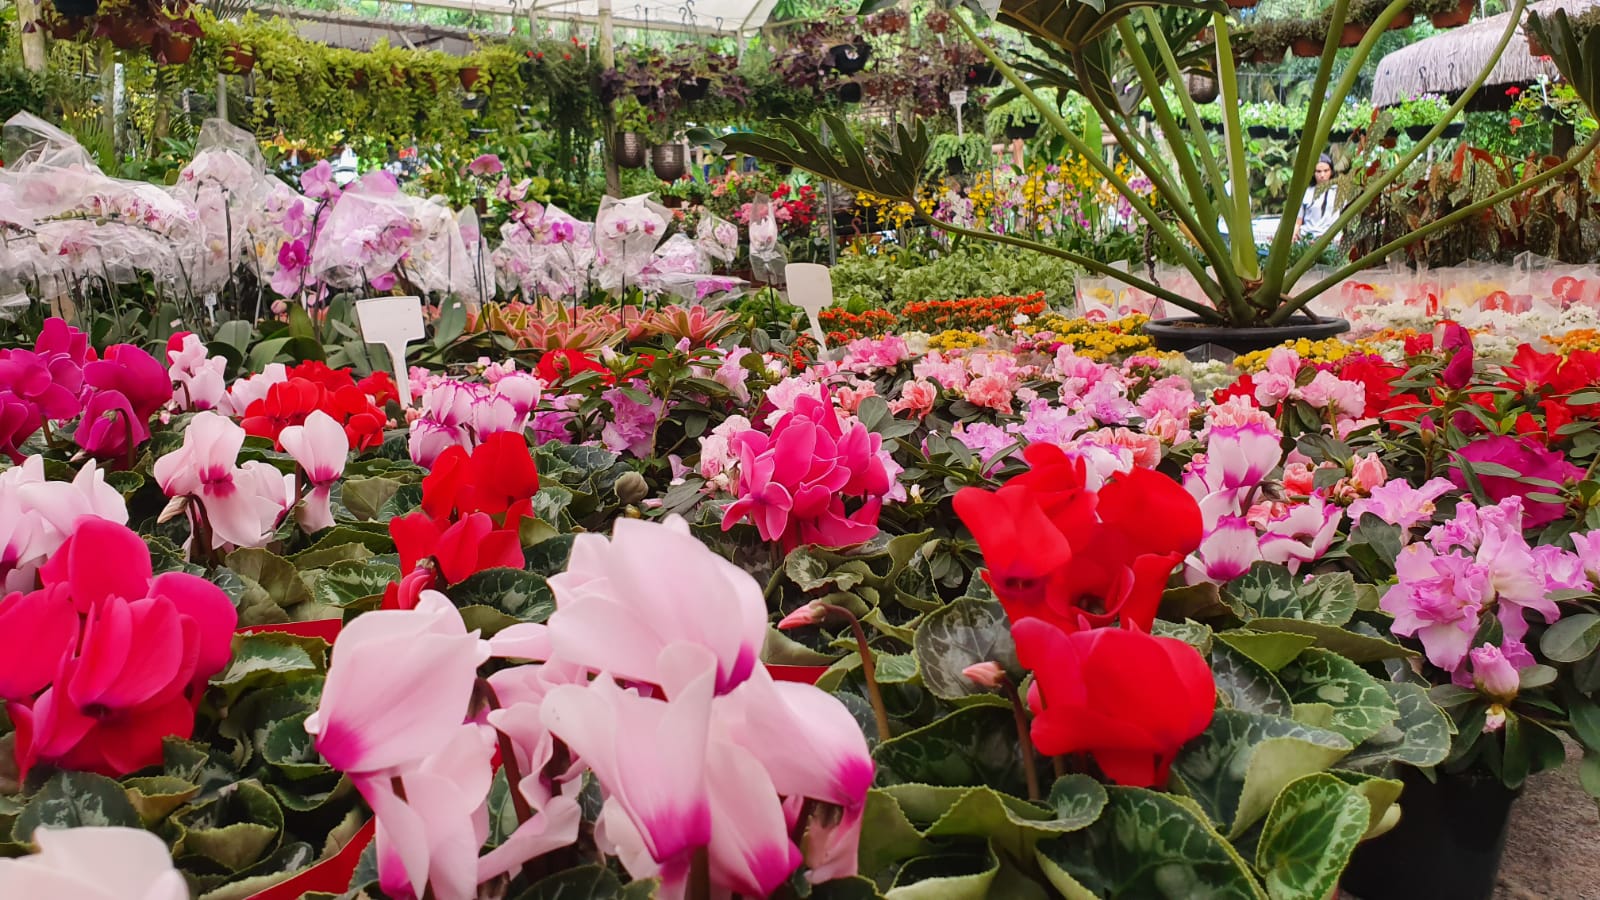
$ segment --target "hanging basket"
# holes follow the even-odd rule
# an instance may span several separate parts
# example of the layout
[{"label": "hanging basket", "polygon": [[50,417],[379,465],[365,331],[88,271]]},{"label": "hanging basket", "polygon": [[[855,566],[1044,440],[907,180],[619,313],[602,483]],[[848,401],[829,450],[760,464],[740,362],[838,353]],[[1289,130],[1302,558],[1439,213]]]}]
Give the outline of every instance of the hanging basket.
[{"label": "hanging basket", "polygon": [[657,177],[666,182],[674,182],[680,179],[686,174],[685,151],[682,143],[672,143],[651,148],[651,169]]},{"label": "hanging basket", "polygon": [[1400,30],[1410,27],[1415,23],[1415,14],[1413,10],[1408,7],[1402,10],[1391,22],[1389,26],[1389,31]]},{"label": "hanging basket", "polygon": [[98,0],[53,0],[53,4],[58,13],[64,16],[74,17],[91,16],[96,14],[98,10]]},{"label": "hanging basket", "polygon": [[1427,124],[1413,125],[1406,126],[1404,130],[1408,138],[1414,142],[1422,140],[1434,126]]},{"label": "hanging basket", "polygon": [[1322,43],[1314,39],[1308,38],[1296,38],[1291,45],[1291,50],[1296,57],[1305,58],[1316,58],[1321,56],[1323,47]]},{"label": "hanging basket", "polygon": [[186,35],[176,34],[169,34],[158,37],[152,46],[152,57],[160,65],[184,65],[191,59],[194,51],[194,39]]},{"label": "hanging basket", "polygon": [[964,74],[964,83],[970,87],[996,87],[1003,83],[1003,77],[993,65],[986,63],[980,63],[969,67]]},{"label": "hanging basket", "polygon": [[1202,72],[1189,72],[1186,77],[1186,86],[1192,100],[1198,103],[1209,103],[1214,101],[1219,93],[1218,83],[1215,77],[1208,73]]},{"label": "hanging basket", "polygon": [[709,79],[701,77],[691,77],[678,82],[677,90],[681,98],[687,101],[699,101],[707,96],[711,83]]},{"label": "hanging basket", "polygon": [[463,90],[471,91],[473,87],[481,78],[481,68],[473,66],[463,67],[458,71],[458,77]]},{"label": "hanging basket", "polygon": [[1340,47],[1345,48],[1354,47],[1360,44],[1366,34],[1368,25],[1359,23],[1346,23],[1343,27],[1340,39]]},{"label": "hanging basket", "polygon": [[224,51],[224,56],[233,71],[238,74],[247,74],[253,71],[256,63],[255,55],[251,51],[239,46],[231,46]]},{"label": "hanging basket", "polygon": [[1027,122],[1014,125],[1008,125],[1005,129],[1005,134],[1008,140],[1029,140],[1036,136],[1039,130],[1039,122]]},{"label": "hanging basket", "polygon": [[1435,28],[1452,28],[1467,24],[1471,19],[1474,6],[1472,0],[1461,0],[1456,8],[1442,12],[1431,14],[1430,19]]},{"label": "hanging basket", "polygon": [[647,152],[644,136],[635,132],[622,132],[617,134],[614,146],[614,158],[618,166],[625,168],[635,169],[644,167]]},{"label": "hanging basket", "polygon": [[827,64],[836,71],[847,75],[859,72],[865,67],[871,55],[871,47],[865,41],[836,45],[829,48],[826,54]]},{"label": "hanging basket", "polygon": [[837,86],[834,91],[836,97],[842,102],[848,104],[856,104],[861,102],[862,96],[862,85],[857,82],[847,82]]}]

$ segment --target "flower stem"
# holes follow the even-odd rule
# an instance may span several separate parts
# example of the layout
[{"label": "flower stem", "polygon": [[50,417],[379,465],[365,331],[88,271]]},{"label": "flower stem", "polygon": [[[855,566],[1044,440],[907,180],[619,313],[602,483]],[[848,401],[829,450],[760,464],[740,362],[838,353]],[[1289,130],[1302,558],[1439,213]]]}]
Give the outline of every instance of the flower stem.
[{"label": "flower stem", "polygon": [[1002,675],[1000,683],[1001,691],[1011,704],[1019,743],[1019,749],[1023,763],[1028,797],[1029,801],[1039,801],[1041,797],[1039,782],[1030,735],[1028,719],[1015,685],[1008,676]]},{"label": "flower stem", "polygon": [[[520,792],[521,775],[512,741],[504,732],[495,728],[500,758],[506,772],[510,796],[519,825],[526,822],[532,818],[533,812],[526,798]],[[475,707],[480,703],[490,710],[501,709],[494,687],[484,678],[479,676],[474,685]]]},{"label": "flower stem", "polygon": [[875,660],[864,631],[857,617],[848,609],[832,604],[818,602],[814,605],[819,610],[840,615],[846,618],[851,626],[862,662],[862,669],[869,701],[873,710],[877,726],[879,742],[887,742],[891,736],[886,709],[876,677]]},{"label": "flower stem", "polygon": [[709,868],[709,853],[707,847],[702,846],[695,849],[691,857],[686,896],[691,900],[710,900],[712,895]]}]

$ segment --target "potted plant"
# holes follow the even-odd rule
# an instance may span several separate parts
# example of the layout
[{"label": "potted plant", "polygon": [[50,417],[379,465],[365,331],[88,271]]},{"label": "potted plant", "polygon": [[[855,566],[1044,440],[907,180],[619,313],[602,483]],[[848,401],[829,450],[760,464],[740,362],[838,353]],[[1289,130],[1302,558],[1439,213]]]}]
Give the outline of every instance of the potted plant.
[{"label": "potted plant", "polygon": [[1363,102],[1347,102],[1340,107],[1329,135],[1331,142],[1342,143],[1349,141],[1371,123],[1372,111],[1370,104]]},{"label": "potted plant", "polygon": [[97,13],[99,4],[97,0],[52,0],[53,7],[63,17],[81,17],[92,16]]},{"label": "potted plant", "polygon": [[986,132],[992,140],[1001,136],[1009,140],[1030,140],[1037,134],[1042,120],[1038,112],[1032,105],[1019,97],[990,108],[985,115]]},{"label": "potted plant", "polygon": [[827,48],[826,57],[829,67],[840,74],[849,75],[863,71],[872,55],[872,48],[866,40],[859,37],[852,41],[833,45]]},{"label": "potted plant", "polygon": [[[1246,181],[1250,156],[1242,131],[1240,77],[1229,64],[1236,22],[1191,14],[1183,5],[1162,3],[1155,10],[1133,0],[1070,0],[1041,6],[1028,0],[1001,0],[996,18],[1049,50],[1047,59],[1031,53],[1025,63],[982,35],[966,11],[951,11],[947,21],[1036,109],[1058,139],[1084,159],[1130,209],[1154,247],[1185,270],[1182,290],[1075,251],[1013,233],[996,236],[918,207],[916,218],[956,236],[1007,243],[1066,259],[1087,271],[1136,288],[1189,315],[1154,320],[1145,327],[1161,348],[1178,349],[1208,342],[1241,349],[1269,346],[1291,337],[1326,337],[1348,330],[1348,323],[1306,312],[1312,301],[1353,274],[1387,259],[1391,253],[1582,164],[1600,141],[1592,136],[1559,165],[1493,191],[1350,260],[1320,278],[1302,279],[1326,250],[1433,142],[1426,138],[1404,151],[1394,164],[1371,175],[1362,191],[1348,200],[1333,225],[1292,260],[1294,220],[1285,215],[1261,252],[1248,240],[1225,240],[1219,222],[1226,220],[1228,235],[1252,233],[1249,196],[1228,186]],[[794,136],[811,130],[799,122],[779,121],[774,134],[732,135],[725,139],[731,149],[800,168],[860,193],[916,206],[924,172],[943,161],[929,156],[933,140],[922,123],[906,124],[868,149],[835,127],[832,148]],[[1033,86],[1041,82],[1066,86],[1091,106],[1104,134],[1132,151],[1142,147],[1130,112],[1088,85],[1103,84],[1107,63],[1142,85],[1155,108],[1163,153],[1127,152],[1127,162],[1151,187],[1136,190]],[[1178,82],[1194,64],[1179,54],[1192,47],[1207,20],[1213,25],[1221,114],[1227,124],[1220,154],[1200,154],[1159,85]],[[1355,79],[1340,79],[1310,97],[1282,195],[1301,197]],[[1557,41],[1545,40],[1558,66],[1593,106],[1600,88],[1581,75],[1597,62]],[[1368,62],[1377,37],[1399,11],[1385,8],[1362,32],[1374,38],[1339,60],[1351,72]],[[1456,117],[1477,93],[1469,89],[1448,106],[1447,117]],[[1329,12],[1327,31],[1342,33],[1348,21]],[[1174,94],[1187,116],[1196,114],[1186,92]],[[1548,27],[1571,30],[1562,14]],[[1509,37],[1520,25],[1514,18],[1504,28]],[[1103,40],[1112,33],[1122,40],[1109,48]]]},{"label": "potted plant", "polygon": [[647,149],[647,135],[651,126],[649,113],[633,95],[625,95],[617,99],[612,105],[612,112],[615,128],[613,154],[618,165],[625,168],[640,168],[644,166]]},{"label": "potted plant", "polygon": [[1467,24],[1471,19],[1475,6],[1473,0],[1415,0],[1414,9],[1428,15],[1435,28],[1452,28]]},{"label": "potted plant", "polygon": [[968,134],[962,137],[951,133],[943,133],[933,138],[929,151],[925,171],[926,177],[936,180],[946,173],[953,175],[974,174],[993,167],[996,161],[991,143],[984,134]]},{"label": "potted plant", "polygon": [[1391,112],[1393,127],[1402,131],[1413,141],[1419,141],[1443,118],[1448,110],[1448,105],[1440,98],[1434,95],[1426,95],[1421,97],[1408,99],[1397,105]]}]

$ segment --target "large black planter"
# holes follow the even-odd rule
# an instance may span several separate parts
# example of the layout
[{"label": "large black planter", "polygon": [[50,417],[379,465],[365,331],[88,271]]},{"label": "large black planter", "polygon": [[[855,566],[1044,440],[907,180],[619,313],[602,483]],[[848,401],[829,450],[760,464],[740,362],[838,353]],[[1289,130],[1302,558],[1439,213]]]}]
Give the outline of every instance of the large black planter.
[{"label": "large black planter", "polygon": [[674,143],[655,147],[651,151],[651,167],[656,176],[666,182],[673,182],[682,178],[686,173],[685,151],[682,143]]},{"label": "large black planter", "polygon": [[52,0],[57,12],[64,16],[90,16],[96,14],[98,7],[98,0]]},{"label": "large black planter", "polygon": [[1329,338],[1349,331],[1351,323],[1341,318],[1324,318],[1319,321],[1297,320],[1282,326],[1258,327],[1234,327],[1207,325],[1194,315],[1150,320],[1143,326],[1159,350],[1184,352],[1207,344],[1213,344],[1240,354],[1268,348],[1303,337],[1313,340]]},{"label": "large black planter", "polygon": [[1040,125],[1036,122],[1029,122],[1016,125],[1008,125],[1005,129],[1005,134],[1008,140],[1028,140],[1037,135]]},{"label": "large black planter", "polygon": [[1412,900],[1435,897],[1456,900],[1488,900],[1493,891],[1505,843],[1510,807],[1517,794],[1491,776],[1439,774],[1436,784],[1416,769],[1402,767],[1401,819],[1394,829],[1382,836],[1359,845],[1341,881],[1341,888],[1362,900]]},{"label": "large black planter", "polygon": [[1245,128],[1248,137],[1255,139],[1263,139],[1268,137],[1271,129],[1267,126],[1257,125],[1250,125]]},{"label": "large black planter", "polygon": [[840,102],[848,104],[856,104],[861,102],[863,94],[862,85],[858,82],[845,82],[837,86],[834,90],[835,95]]},{"label": "large black planter", "polygon": [[1408,138],[1413,141],[1420,141],[1433,129],[1433,125],[1412,125],[1406,126],[1404,130]]},{"label": "large black planter", "polygon": [[1000,72],[990,63],[980,63],[969,67],[964,76],[964,83],[970,87],[996,87],[1003,83],[1004,79]]},{"label": "large black planter", "polygon": [[616,135],[614,147],[614,158],[618,166],[625,168],[640,168],[644,167],[647,150],[647,145],[643,135],[635,132],[621,132]]}]

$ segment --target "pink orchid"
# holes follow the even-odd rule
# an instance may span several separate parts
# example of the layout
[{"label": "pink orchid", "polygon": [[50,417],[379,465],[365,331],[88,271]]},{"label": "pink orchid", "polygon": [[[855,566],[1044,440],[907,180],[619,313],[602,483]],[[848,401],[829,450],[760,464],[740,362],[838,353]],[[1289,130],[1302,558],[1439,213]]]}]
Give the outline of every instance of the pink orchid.
[{"label": "pink orchid", "polygon": [[318,200],[333,200],[339,196],[340,190],[334,180],[331,165],[327,160],[322,160],[301,174],[300,180],[301,186],[305,196]]},{"label": "pink orchid", "polygon": [[284,427],[279,436],[280,443],[300,466],[311,486],[297,515],[301,526],[308,534],[334,525],[331,507],[331,487],[342,476],[349,448],[349,439],[342,425],[322,410],[315,410],[307,417],[304,425]]},{"label": "pink orchid", "polygon": [[213,546],[219,547],[226,543],[244,547],[260,546],[270,539],[283,513],[290,507],[293,497],[293,477],[283,475],[267,463],[254,461],[238,467],[236,458],[246,436],[244,430],[225,417],[209,411],[197,413],[186,428],[182,447],[157,459],[152,472],[168,497],[189,497],[201,504],[212,533]]},{"label": "pink orchid", "polygon": [[388,777],[447,747],[465,718],[479,666],[490,657],[490,647],[473,632],[467,632],[458,610],[437,592],[424,591],[415,610],[378,610],[356,617],[339,635],[317,711],[304,722],[320,754],[334,767],[349,774]]},{"label": "pink orchid", "polygon": [[311,255],[305,241],[298,239],[282,243],[278,253],[278,267],[270,279],[270,285],[273,291],[284,297],[295,297],[306,283],[307,279],[306,269],[311,265]]},{"label": "pink orchid", "polygon": [[705,647],[716,659],[715,690],[720,694],[734,689],[754,672],[766,631],[766,609],[760,586],[744,571],[716,554],[691,535],[683,519],[673,516],[659,524],[619,518],[610,539],[597,535],[578,535],[566,571],[549,579],[558,603],[549,623],[551,645],[558,657],[629,680],[661,685],[663,676],[655,667],[660,652],[677,641]]},{"label": "pink orchid", "polygon": [[490,153],[486,153],[478,156],[468,163],[466,168],[471,174],[483,176],[498,174],[504,170],[504,165],[497,155]]},{"label": "pink orchid", "polygon": [[71,898],[75,900],[187,900],[191,895],[181,873],[174,868],[168,846],[161,838],[142,828],[85,826],[70,828],[39,827],[31,836],[39,851],[35,855],[0,860],[0,896],[18,898]]}]

